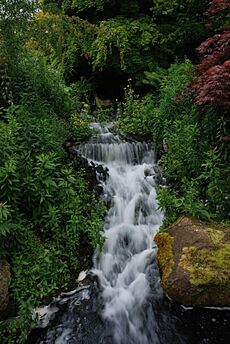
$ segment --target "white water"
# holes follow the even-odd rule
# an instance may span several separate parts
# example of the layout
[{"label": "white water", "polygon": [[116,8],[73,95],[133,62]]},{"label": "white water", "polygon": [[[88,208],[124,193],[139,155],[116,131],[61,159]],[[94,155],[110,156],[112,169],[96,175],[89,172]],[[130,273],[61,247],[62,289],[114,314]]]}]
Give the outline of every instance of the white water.
[{"label": "white water", "polygon": [[[104,307],[102,316],[104,320],[108,321],[113,330],[114,342],[119,344],[136,343],[142,344],[159,342],[156,332],[152,331],[151,340],[147,335],[145,309],[151,291],[147,275],[155,256],[156,250],[153,243],[153,237],[158,230],[162,220],[162,214],[158,209],[158,204],[156,200],[156,185],[154,180],[156,167],[153,153],[146,143],[134,143],[122,142],[118,136],[112,134],[107,128],[103,129],[97,124],[93,125],[99,132],[98,136],[81,148],[81,153],[88,158],[104,164],[109,170],[109,176],[103,186],[105,196],[111,199],[111,206],[106,218],[104,228],[106,240],[102,254],[95,254],[93,271],[99,278],[102,291],[101,295]],[[161,293],[160,286],[155,292]],[[154,318],[152,323],[154,327]]]},{"label": "white water", "polygon": [[[89,162],[94,156],[95,162],[99,160],[109,169],[109,178],[103,183],[104,195],[110,206],[104,227],[105,235],[107,239],[102,254],[95,253],[93,272],[98,276],[100,283],[99,289],[94,277],[89,282],[92,275],[88,276],[88,284],[81,285],[75,290],[61,295],[52,301],[50,305],[36,310],[41,320],[36,329],[32,332],[27,344],[176,344],[193,344],[216,343],[225,344],[229,342],[229,325],[230,313],[227,309],[220,311],[213,309],[197,308],[191,309],[177,306],[164,297],[159,281],[159,275],[155,259],[156,249],[153,242],[153,237],[162,220],[162,215],[157,208],[155,178],[160,172],[154,160],[154,154],[146,144],[136,143],[126,143],[112,133],[113,129],[103,128],[98,124],[94,124],[94,128],[100,133],[84,147],[80,147],[80,151],[88,156]],[[79,276],[79,281],[86,277],[83,271]]]}]

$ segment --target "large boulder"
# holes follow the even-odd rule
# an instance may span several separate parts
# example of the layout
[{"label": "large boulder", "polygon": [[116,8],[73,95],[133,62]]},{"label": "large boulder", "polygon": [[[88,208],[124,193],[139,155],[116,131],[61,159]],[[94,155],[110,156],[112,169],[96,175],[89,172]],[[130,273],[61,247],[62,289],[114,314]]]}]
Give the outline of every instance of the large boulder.
[{"label": "large boulder", "polygon": [[0,261],[0,317],[6,309],[8,305],[9,300],[9,296],[8,289],[10,277],[10,266],[8,262],[4,260]]},{"label": "large boulder", "polygon": [[213,222],[204,223],[191,216],[183,216],[171,227],[162,233],[158,233],[155,237],[155,241],[158,247],[157,257],[161,278],[161,283],[164,290],[170,298],[182,304],[194,306],[196,305],[203,306],[230,306],[230,228],[218,224]]}]

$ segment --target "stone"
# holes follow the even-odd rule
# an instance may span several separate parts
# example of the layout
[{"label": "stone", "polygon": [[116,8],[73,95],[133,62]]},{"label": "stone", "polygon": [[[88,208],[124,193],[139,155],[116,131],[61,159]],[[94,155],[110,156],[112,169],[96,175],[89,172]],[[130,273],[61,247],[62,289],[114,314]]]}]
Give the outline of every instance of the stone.
[{"label": "stone", "polygon": [[1,260],[0,263],[0,316],[7,308],[9,301],[9,294],[8,290],[10,278],[10,264],[5,260]]},{"label": "stone", "polygon": [[158,247],[157,259],[161,276],[161,283],[164,290],[171,299],[187,306],[230,306],[230,228],[213,222],[205,223],[191,216],[187,215],[181,217],[169,228],[165,232],[161,232],[156,235],[154,239]]},{"label": "stone", "polygon": [[99,98],[98,96],[95,96],[95,102],[97,107],[99,108],[103,108],[112,107],[113,105],[113,104],[112,100],[108,99],[104,99],[104,100]]}]

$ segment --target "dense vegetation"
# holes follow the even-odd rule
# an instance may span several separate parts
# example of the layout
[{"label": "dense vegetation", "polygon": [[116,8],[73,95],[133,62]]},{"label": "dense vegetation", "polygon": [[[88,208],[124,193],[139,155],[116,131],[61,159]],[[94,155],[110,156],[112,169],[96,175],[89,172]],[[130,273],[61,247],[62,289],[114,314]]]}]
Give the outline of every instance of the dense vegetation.
[{"label": "dense vegetation", "polygon": [[[32,3],[18,1],[6,2],[0,5],[2,14],[0,25],[1,64],[0,125],[0,260],[5,259],[11,264],[11,279],[10,292],[12,301],[18,309],[20,317],[11,322],[2,321],[0,327],[0,343],[14,341],[15,334],[21,343],[25,340],[31,324],[32,309],[40,304],[45,297],[67,287],[76,277],[81,267],[79,263],[81,246],[88,242],[93,248],[102,243],[101,231],[104,208],[90,189],[83,169],[75,168],[75,161],[70,160],[62,147],[65,140],[71,136],[78,142],[91,133],[86,123],[76,111],[77,94],[73,94],[72,89],[66,85],[59,69],[47,64],[45,57],[31,48],[28,42],[30,35],[29,31],[32,12]],[[18,14],[21,7],[26,11]]]},{"label": "dense vegetation", "polygon": [[10,323],[1,321],[1,342],[14,342],[14,335],[24,341],[31,323],[31,309],[40,304],[45,297],[66,286],[79,269],[79,252],[82,242],[86,240],[94,247],[103,243],[100,232],[104,208],[89,188],[84,170],[75,167],[74,162],[69,159],[62,147],[64,140],[71,137],[77,142],[85,140],[91,133],[88,123],[92,116],[100,120],[111,120],[111,109],[103,108],[104,102],[100,98],[110,98],[109,105],[113,104],[117,114],[117,126],[121,132],[152,140],[156,150],[162,155],[160,163],[168,185],[158,189],[160,206],[166,210],[165,227],[181,213],[190,213],[203,219],[228,220],[230,211],[229,122],[230,70],[228,12],[230,2],[222,0],[205,1],[121,0],[64,0],[52,1],[2,0],[0,6],[0,187],[0,259],[5,259],[11,263],[11,296],[18,308],[20,317]]},{"label": "dense vegetation", "polygon": [[[160,93],[158,97],[154,89],[142,98],[134,94],[130,84],[126,89],[125,96],[119,115],[118,126],[126,133],[143,135],[153,139],[156,149],[162,151],[162,156],[160,164],[167,180],[167,187],[158,187],[158,197],[161,207],[166,210],[164,226],[170,225],[181,213],[189,213],[202,219],[214,219],[220,221],[228,221],[230,213],[230,169],[229,165],[230,149],[229,144],[230,138],[229,134],[230,124],[229,112],[230,106],[230,77],[229,32],[227,13],[229,6],[228,1],[211,1],[205,14],[207,18],[206,27],[213,30],[214,35],[208,38],[198,46],[197,50],[201,62],[195,66],[187,58],[183,63],[178,60],[165,72],[158,76]],[[156,72],[147,74],[155,87]]]}]

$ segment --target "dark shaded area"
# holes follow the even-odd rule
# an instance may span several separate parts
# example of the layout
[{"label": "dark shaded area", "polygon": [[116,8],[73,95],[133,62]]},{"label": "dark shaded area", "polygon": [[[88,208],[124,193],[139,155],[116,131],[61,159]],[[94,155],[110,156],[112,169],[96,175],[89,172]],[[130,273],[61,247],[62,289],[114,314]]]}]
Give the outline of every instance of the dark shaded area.
[{"label": "dark shaded area", "polygon": [[43,344],[54,343],[55,341],[63,331],[67,325],[69,330],[71,328],[71,334],[68,338],[70,343],[85,343],[89,344],[94,343],[96,337],[97,339],[104,329],[104,325],[98,312],[99,306],[99,300],[93,295],[97,295],[99,290],[97,282],[95,278],[91,276],[88,276],[81,285],[72,296],[67,297],[66,302],[64,295],[59,302],[55,301],[50,305],[54,307],[58,306],[59,310],[53,316],[47,328],[35,328],[30,334],[27,340],[26,344]]},{"label": "dark shaded area", "polygon": [[92,67],[87,58],[83,56],[77,60],[76,60],[72,70],[67,72],[65,76],[66,83],[69,85],[72,83],[76,82],[78,80],[82,77],[84,77],[87,79],[92,78]]},{"label": "dark shaded area", "polygon": [[185,334],[186,338],[186,344],[215,344],[219,343],[221,344],[225,344],[229,343],[230,329],[229,325],[230,317],[230,309],[222,310],[213,309],[205,308],[201,308],[185,309],[178,305],[172,303],[171,308],[172,313],[181,320],[180,326],[178,330]]},{"label": "dark shaded area", "polygon": [[[149,336],[149,344],[155,344],[151,338],[157,338],[150,334],[155,332],[160,340],[155,343],[166,344],[226,344],[229,342],[230,330],[229,326],[230,316],[230,310],[222,310],[203,308],[184,309],[181,305],[172,302],[165,296],[156,299],[153,289],[152,296],[145,305],[144,313],[146,314],[146,327],[143,331],[150,331]],[[71,296],[67,296],[63,295],[59,301],[53,301],[51,305],[59,308],[58,312],[52,315],[52,319],[46,328],[37,328],[31,331],[26,344],[53,344],[58,337],[62,334],[65,329],[69,329],[66,338],[69,344],[90,344],[94,343],[103,344],[115,344],[112,335],[112,329],[111,324],[103,322],[101,315],[103,305],[99,296],[100,290],[96,276],[89,275],[84,281],[76,292]]]},{"label": "dark shaded area", "polygon": [[114,69],[109,69],[107,70],[103,70],[105,71],[95,73],[94,76],[96,87],[96,93],[99,98],[104,99],[112,99],[110,100],[121,99],[123,96],[124,90],[123,90],[125,86],[126,86],[128,81],[129,75],[124,72]]},{"label": "dark shaded area", "polygon": [[125,16],[127,18],[131,18],[135,16],[137,17],[143,14],[151,15],[150,6],[151,8],[152,2],[149,0],[131,0],[133,1],[127,0],[111,0],[104,4],[101,8],[94,6],[77,10],[73,7],[69,6],[65,6],[65,13],[70,16],[78,15],[83,19],[96,24],[103,20],[107,20],[113,18],[114,16],[121,15]]},{"label": "dark shaded area", "polygon": [[101,71],[92,72],[92,67],[90,63],[86,58],[82,57],[74,67],[72,71],[66,76],[66,81],[68,85],[75,82],[83,77],[90,82],[95,93],[101,100],[108,99],[114,100],[117,99],[122,99],[124,92],[124,87],[127,86],[128,80],[130,75],[122,71],[118,68],[109,68],[105,70]]}]

